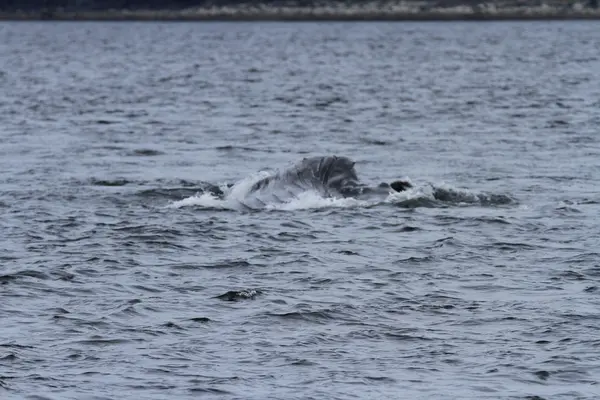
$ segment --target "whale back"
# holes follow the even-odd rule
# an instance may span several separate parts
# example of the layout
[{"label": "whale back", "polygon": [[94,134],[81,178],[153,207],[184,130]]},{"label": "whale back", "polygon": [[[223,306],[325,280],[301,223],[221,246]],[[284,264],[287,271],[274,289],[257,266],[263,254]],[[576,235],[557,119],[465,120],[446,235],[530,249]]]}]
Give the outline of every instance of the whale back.
[{"label": "whale back", "polygon": [[341,191],[346,186],[355,184],[359,181],[354,167],[355,162],[346,157],[329,156],[321,157],[304,158],[293,170],[305,180],[309,180],[313,179],[323,185],[328,189],[332,189],[336,191]]},{"label": "whale back", "polygon": [[302,192],[313,191],[324,197],[344,196],[347,188],[355,187],[359,182],[353,161],[346,157],[330,156],[305,158],[289,168],[277,172],[254,183],[249,190],[244,199],[244,204],[252,208],[258,207],[260,208],[267,204],[282,203],[298,197]]}]

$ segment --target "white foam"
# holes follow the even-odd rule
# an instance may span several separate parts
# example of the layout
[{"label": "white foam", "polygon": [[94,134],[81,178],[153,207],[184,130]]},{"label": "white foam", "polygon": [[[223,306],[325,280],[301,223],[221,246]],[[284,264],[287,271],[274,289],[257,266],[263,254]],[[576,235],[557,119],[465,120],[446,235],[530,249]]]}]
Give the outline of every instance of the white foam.
[{"label": "white foam", "polygon": [[397,192],[391,189],[390,190],[387,198],[383,201],[386,203],[399,203],[424,198],[434,200],[433,189],[431,186],[427,185],[425,186],[413,187],[405,190],[401,192]]},{"label": "white foam", "polygon": [[232,209],[231,205],[225,200],[219,198],[209,193],[204,193],[199,195],[195,195],[178,201],[175,201],[167,206],[169,208],[180,208],[184,207],[197,206],[205,208]]},{"label": "white foam", "polygon": [[334,208],[341,208],[364,207],[372,204],[372,203],[351,198],[337,198],[335,197],[325,198],[313,191],[307,191],[300,194],[296,198],[281,204],[270,204],[266,206],[266,210],[271,210],[290,211],[311,209]]},{"label": "white foam", "polygon": [[[441,201],[436,199],[436,191],[444,191],[451,197],[450,202],[461,205],[480,203],[481,199],[485,194],[452,186],[444,183],[434,185],[428,184],[413,187],[401,192],[396,192],[390,189],[386,198],[379,200],[361,200],[353,198],[324,197],[316,191],[310,190],[299,193],[293,198],[283,203],[277,202],[268,203],[259,208],[270,211],[289,211],[330,208],[345,208],[368,207],[383,203],[394,204],[410,203],[422,200],[427,201]],[[223,200],[209,193],[198,194],[172,203],[167,207],[173,208],[190,207],[189,206],[216,209],[239,210],[248,209],[249,205],[246,205],[248,193],[254,184],[259,180],[272,175],[274,172],[263,171],[253,174],[237,183],[230,188],[225,187],[221,188],[225,194]]]},{"label": "white foam", "polygon": [[252,174],[238,182],[233,186],[229,189],[225,191],[226,195],[226,198],[235,199],[235,200],[242,201],[249,192],[253,185],[262,179],[272,176],[275,173],[272,171],[259,171],[259,172]]}]

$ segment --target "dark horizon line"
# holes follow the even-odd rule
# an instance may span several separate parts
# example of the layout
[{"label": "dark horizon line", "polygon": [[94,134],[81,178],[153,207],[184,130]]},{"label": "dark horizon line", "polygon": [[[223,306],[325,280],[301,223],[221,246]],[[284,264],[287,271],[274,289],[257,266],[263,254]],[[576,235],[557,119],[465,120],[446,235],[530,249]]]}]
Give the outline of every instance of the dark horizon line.
[{"label": "dark horizon line", "polygon": [[474,12],[430,11],[405,12],[401,11],[396,12],[360,11],[351,14],[330,12],[321,14],[300,10],[281,13],[246,10],[237,10],[233,13],[206,13],[198,12],[186,14],[177,13],[167,10],[162,11],[120,11],[52,12],[32,12],[24,13],[0,12],[0,21],[124,21],[159,21],[172,22],[249,21],[274,21],[288,22],[297,21],[332,21],[434,21],[506,21],[513,20],[517,21],[588,20],[600,20],[600,12],[552,11],[526,13],[521,11]]}]

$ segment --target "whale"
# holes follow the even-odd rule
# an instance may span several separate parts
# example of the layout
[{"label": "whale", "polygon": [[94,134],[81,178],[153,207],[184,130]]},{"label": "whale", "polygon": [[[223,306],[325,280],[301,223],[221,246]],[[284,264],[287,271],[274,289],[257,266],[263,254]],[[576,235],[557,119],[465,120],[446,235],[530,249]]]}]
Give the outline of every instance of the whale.
[{"label": "whale", "polygon": [[328,156],[304,158],[290,168],[278,171],[272,175],[261,179],[252,185],[250,189],[250,193],[261,191],[265,189],[285,189],[292,192],[296,189],[305,190],[313,190],[325,197],[340,196],[348,196],[351,191],[359,185],[359,181],[357,173],[355,169],[355,162],[347,157],[334,156]]},{"label": "whale", "polygon": [[[268,204],[281,204],[297,198],[304,192],[311,191],[325,198],[362,198],[375,195],[386,195],[391,191],[400,192],[412,187],[411,182],[400,180],[389,183],[384,183],[374,186],[370,186],[360,181],[355,167],[356,162],[349,157],[333,155],[306,157],[286,168],[273,171],[255,181],[248,187],[244,187],[242,193],[238,192],[236,196],[241,203],[249,209],[263,208]],[[229,195],[216,188],[210,192],[222,198]],[[231,193],[239,183],[227,185]]]},{"label": "whale", "polygon": [[220,200],[227,201],[235,207],[250,211],[268,208],[301,199],[306,192],[312,192],[324,198],[353,198],[375,204],[381,201],[396,200],[408,207],[423,205],[429,206],[459,204],[502,205],[516,202],[511,196],[491,193],[474,193],[470,191],[453,188],[441,187],[426,182],[422,183],[406,196],[387,197],[395,193],[406,191],[414,187],[410,181],[399,179],[389,183],[369,184],[361,181],[356,170],[356,162],[347,156],[327,155],[304,158],[284,168],[260,170],[234,183],[223,183],[216,185],[205,181],[198,191]]}]

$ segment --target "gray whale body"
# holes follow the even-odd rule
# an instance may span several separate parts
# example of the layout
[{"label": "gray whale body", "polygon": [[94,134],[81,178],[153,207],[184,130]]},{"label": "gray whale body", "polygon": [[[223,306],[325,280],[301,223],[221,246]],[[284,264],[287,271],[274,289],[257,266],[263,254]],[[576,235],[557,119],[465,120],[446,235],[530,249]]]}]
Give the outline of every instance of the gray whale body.
[{"label": "gray whale body", "polygon": [[354,166],[355,162],[346,157],[328,156],[324,157],[317,157],[305,158],[290,168],[276,173],[275,175],[264,178],[254,184],[249,191],[253,192],[258,191],[270,186],[296,187],[302,189],[313,189],[326,196],[338,194],[343,195],[346,190],[358,184],[358,178]]},{"label": "gray whale body", "polygon": [[[355,167],[355,162],[347,157],[330,155],[326,156],[305,158],[287,168],[268,173],[265,177],[258,179],[250,177],[235,184],[227,184],[228,188],[224,192],[220,187],[210,184],[202,188],[202,192],[208,192],[222,199],[227,199],[238,203],[241,207],[251,210],[263,209],[268,206],[282,204],[298,198],[303,192],[312,191],[323,197],[349,197],[365,200],[380,200],[391,192],[401,192],[413,187],[409,181],[399,180],[374,186],[370,186],[360,182]],[[407,200],[406,204],[410,207],[421,205],[466,203],[486,205],[498,205],[515,203],[511,196],[482,193],[472,193],[454,189],[442,188],[431,184],[431,195]]]},{"label": "gray whale body", "polygon": [[369,194],[387,194],[391,188],[396,191],[401,191],[411,187],[410,182],[398,181],[389,184],[383,183],[376,187],[370,187],[360,182],[355,168],[355,162],[348,157],[329,155],[304,158],[290,167],[276,172],[255,182],[245,194],[242,203],[249,208],[262,208],[268,204],[280,204],[295,199],[302,193],[308,191],[313,191],[324,197],[357,197]]}]

